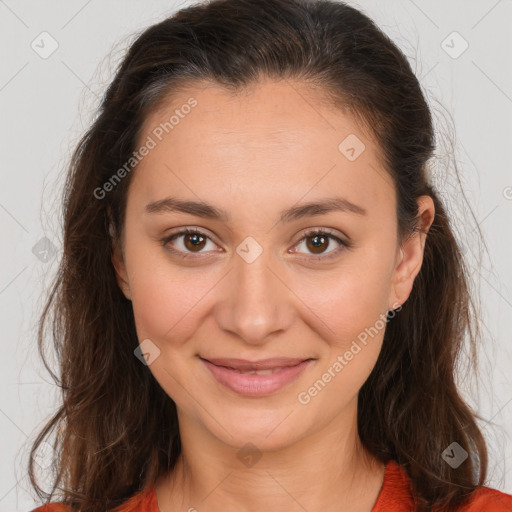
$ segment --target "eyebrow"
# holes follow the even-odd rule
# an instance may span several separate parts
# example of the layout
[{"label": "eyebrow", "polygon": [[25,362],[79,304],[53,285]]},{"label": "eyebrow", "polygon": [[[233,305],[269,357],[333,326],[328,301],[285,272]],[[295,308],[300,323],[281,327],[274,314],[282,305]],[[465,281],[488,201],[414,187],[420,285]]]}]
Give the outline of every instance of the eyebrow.
[{"label": "eyebrow", "polygon": [[[227,223],[231,221],[231,217],[228,212],[205,202],[189,200],[183,200],[172,197],[166,197],[166,198],[147,204],[145,208],[145,212],[158,214],[168,212],[179,212],[209,219],[222,221]],[[363,216],[367,215],[367,210],[343,198],[329,198],[321,200],[300,204],[280,212],[280,222],[291,222],[306,217],[320,215],[335,211],[340,212],[347,212]]]}]

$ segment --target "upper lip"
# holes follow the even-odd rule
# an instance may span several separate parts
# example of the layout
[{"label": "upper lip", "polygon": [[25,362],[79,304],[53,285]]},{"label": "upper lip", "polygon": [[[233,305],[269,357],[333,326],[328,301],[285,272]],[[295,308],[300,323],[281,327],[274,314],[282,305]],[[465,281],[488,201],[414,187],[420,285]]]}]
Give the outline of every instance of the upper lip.
[{"label": "upper lip", "polygon": [[215,365],[231,368],[243,371],[260,370],[295,366],[307,360],[302,358],[282,358],[280,357],[264,359],[256,361],[251,361],[242,359],[230,358],[207,358],[200,358],[210,362]]}]

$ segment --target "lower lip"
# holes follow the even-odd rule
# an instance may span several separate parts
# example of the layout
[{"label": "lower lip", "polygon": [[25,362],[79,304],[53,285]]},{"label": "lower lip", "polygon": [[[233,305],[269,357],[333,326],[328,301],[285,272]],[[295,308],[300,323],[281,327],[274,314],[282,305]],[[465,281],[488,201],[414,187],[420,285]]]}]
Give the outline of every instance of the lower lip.
[{"label": "lower lip", "polygon": [[216,380],[236,393],[247,396],[262,396],[269,395],[279,390],[297,378],[313,360],[308,360],[291,367],[286,367],[275,373],[267,375],[249,374],[243,374],[229,368],[215,365],[207,360],[202,359],[202,361],[214,376]]}]

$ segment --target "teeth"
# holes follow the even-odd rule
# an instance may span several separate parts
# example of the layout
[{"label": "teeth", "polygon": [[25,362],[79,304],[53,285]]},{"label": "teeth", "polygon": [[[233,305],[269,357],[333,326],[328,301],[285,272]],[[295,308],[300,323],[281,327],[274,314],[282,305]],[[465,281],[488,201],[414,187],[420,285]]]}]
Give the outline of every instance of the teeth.
[{"label": "teeth", "polygon": [[273,369],[258,370],[244,371],[240,371],[240,373],[245,374],[252,374],[265,375],[269,375],[273,373],[275,373],[281,370],[283,368],[275,368]]}]

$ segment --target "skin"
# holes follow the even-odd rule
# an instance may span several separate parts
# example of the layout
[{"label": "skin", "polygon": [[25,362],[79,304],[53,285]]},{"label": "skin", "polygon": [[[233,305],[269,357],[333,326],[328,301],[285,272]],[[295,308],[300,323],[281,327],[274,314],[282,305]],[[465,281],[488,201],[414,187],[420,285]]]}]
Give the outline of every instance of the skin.
[{"label": "skin", "polygon": [[[236,96],[213,83],[198,83],[182,91],[146,119],[140,138],[141,142],[192,96],[199,104],[139,163],[130,185],[121,247],[116,247],[113,260],[121,290],[132,301],[139,341],[150,339],[161,353],[147,368],[177,406],[182,449],[175,471],[158,479],[156,490],[160,512],[182,510],[251,512],[265,510],[370,512],[383,484],[384,466],[363,449],[357,431],[357,394],[377,361],[385,329],[381,329],[308,404],[298,402],[298,394],[309,389],[365,329],[375,325],[384,313],[406,302],[422,263],[426,235],[435,215],[431,197],[418,198],[421,231],[400,244],[397,237],[396,196],[393,182],[382,166],[380,148],[347,112],[330,107],[320,93],[297,82],[263,80]],[[219,385],[198,357],[233,357],[256,360],[272,357],[316,358],[297,379],[271,396],[247,398]],[[281,209],[329,197],[343,197],[367,210],[365,217],[347,212],[332,212],[289,222],[277,222]],[[229,211],[230,223],[177,212],[145,213],[145,205],[170,195],[181,199],[202,200]],[[185,227],[197,227],[210,238],[195,253],[189,236],[183,235],[167,244],[192,256],[189,260],[172,254],[159,240]],[[330,239],[316,254],[304,234],[310,228],[330,228],[335,235],[354,244],[347,249]],[[351,162],[337,147],[349,134],[356,134],[366,147],[357,159]],[[250,235],[264,251],[250,264],[238,255],[236,248]],[[248,468],[236,455],[250,441],[261,457]],[[341,246],[334,258],[314,260],[332,255]]]}]

